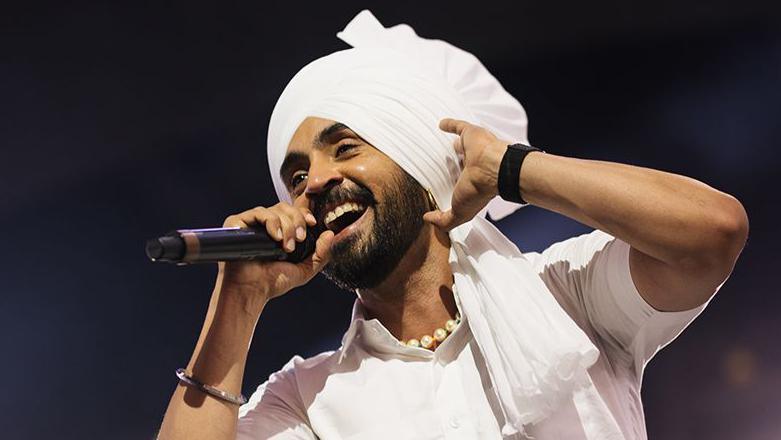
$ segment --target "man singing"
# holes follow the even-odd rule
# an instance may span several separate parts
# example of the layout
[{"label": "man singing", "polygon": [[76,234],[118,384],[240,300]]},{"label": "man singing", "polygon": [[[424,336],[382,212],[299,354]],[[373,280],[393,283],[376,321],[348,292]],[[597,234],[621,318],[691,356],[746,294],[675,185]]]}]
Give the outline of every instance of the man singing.
[{"label": "man singing", "polygon": [[[258,207],[226,218],[225,226],[263,227],[289,252],[310,233],[318,234],[315,253],[301,264],[246,262],[221,264],[203,330],[166,413],[159,439],[478,439],[509,438],[613,440],[647,438],[639,389],[645,364],[692,321],[729,276],[748,235],[748,220],[742,205],[734,198],[693,179],[649,169],[613,163],[564,157],[529,146],[525,110],[473,56],[444,42],[419,38],[409,26],[384,27],[366,10],[337,35],[353,47],[324,57],[307,65],[291,80],[273,111],[268,136],[269,165],[280,202],[272,207]],[[245,405],[240,392],[248,349],[258,319],[268,301],[308,282],[318,272],[357,295],[350,326],[337,350],[304,359],[297,356],[260,386]],[[515,210],[523,202],[551,210],[595,228],[594,232],[552,245],[542,253],[523,253],[483,217],[499,218]]]}]

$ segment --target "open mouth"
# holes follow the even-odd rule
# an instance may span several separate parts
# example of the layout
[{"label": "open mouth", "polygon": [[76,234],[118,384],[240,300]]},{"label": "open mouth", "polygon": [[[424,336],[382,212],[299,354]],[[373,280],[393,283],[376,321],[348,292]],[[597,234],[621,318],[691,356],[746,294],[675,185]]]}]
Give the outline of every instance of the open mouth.
[{"label": "open mouth", "polygon": [[358,220],[367,210],[367,206],[358,202],[349,201],[335,205],[325,212],[324,219],[324,224],[326,228],[337,234]]}]

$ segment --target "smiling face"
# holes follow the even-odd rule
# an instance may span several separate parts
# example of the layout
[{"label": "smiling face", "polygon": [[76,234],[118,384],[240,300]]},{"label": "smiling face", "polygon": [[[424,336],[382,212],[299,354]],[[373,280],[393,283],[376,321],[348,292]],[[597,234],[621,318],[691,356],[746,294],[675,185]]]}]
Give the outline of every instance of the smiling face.
[{"label": "smiling face", "polygon": [[428,210],[425,190],[390,158],[362,139],[345,125],[327,119],[307,118],[298,128],[291,140],[280,174],[295,205],[309,207],[317,219],[319,228],[328,228],[335,232],[332,248],[332,258],[323,273],[339,286],[348,290],[374,288],[390,274],[419,235],[423,225],[422,215]]}]

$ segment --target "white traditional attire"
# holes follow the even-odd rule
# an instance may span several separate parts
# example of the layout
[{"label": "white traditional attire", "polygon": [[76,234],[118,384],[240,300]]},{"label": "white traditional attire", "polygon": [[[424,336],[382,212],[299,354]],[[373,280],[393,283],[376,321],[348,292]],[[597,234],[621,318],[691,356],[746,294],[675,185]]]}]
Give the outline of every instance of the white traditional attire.
[{"label": "white traditional attire", "polygon": [[[681,313],[659,313],[644,302],[632,283],[628,265],[629,245],[599,231],[552,247],[543,254],[525,254],[480,215],[450,232],[454,292],[464,322],[435,352],[402,346],[377,320],[365,320],[358,300],[341,348],[306,360],[297,357],[259,389],[240,411],[239,438],[516,438],[608,440],[646,438],[639,393],[643,365],[660,347],[674,338],[704,307]],[[330,54],[307,65],[288,83],[273,112],[268,134],[268,160],[279,199],[290,200],[278,173],[295,130],[308,115],[340,121],[392,159],[433,194],[441,209],[449,210],[453,187],[461,171],[452,136],[438,129],[438,122],[445,117],[464,119],[487,128],[501,138],[526,143],[526,112],[474,56],[443,41],[422,39],[406,24],[386,29],[367,11],[362,11],[338,36],[354,48]],[[496,219],[518,207],[497,198],[486,209]]]}]

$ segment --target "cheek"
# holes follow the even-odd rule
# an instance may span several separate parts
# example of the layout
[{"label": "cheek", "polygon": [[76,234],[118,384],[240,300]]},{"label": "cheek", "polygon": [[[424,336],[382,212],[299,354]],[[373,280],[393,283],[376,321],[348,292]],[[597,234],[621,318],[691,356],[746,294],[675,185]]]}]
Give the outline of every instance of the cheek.
[{"label": "cheek", "polygon": [[373,194],[376,200],[384,199],[388,189],[387,186],[390,182],[398,182],[398,172],[403,172],[395,163],[385,156],[378,153],[375,155],[366,154],[359,157],[344,170],[345,177],[354,181],[370,190]]},{"label": "cheek", "polygon": [[384,175],[377,172],[379,168],[375,163],[368,161],[356,164],[355,164],[349,168],[349,174],[347,177],[352,179],[357,182],[366,187],[376,195],[378,191],[382,189],[382,184],[384,180]]},{"label": "cheek", "polygon": [[358,178],[368,183],[381,184],[395,178],[400,169],[396,164],[389,159],[383,156],[377,156],[369,157],[366,155],[358,160],[350,166],[350,170]]}]

